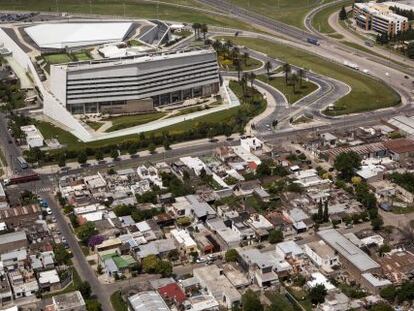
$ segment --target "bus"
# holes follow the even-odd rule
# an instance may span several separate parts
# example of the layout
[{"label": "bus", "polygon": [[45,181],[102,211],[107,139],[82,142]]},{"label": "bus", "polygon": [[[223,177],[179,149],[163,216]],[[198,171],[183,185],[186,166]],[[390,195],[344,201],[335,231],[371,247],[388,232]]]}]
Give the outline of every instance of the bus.
[{"label": "bus", "polygon": [[17,156],[17,161],[19,165],[22,169],[26,169],[28,168],[28,164],[24,158],[20,156],[18,158]]}]

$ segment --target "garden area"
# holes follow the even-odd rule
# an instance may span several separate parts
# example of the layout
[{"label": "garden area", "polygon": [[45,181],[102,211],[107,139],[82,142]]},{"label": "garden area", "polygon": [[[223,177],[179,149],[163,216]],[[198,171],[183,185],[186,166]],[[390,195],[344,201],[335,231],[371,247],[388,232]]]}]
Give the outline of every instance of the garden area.
[{"label": "garden area", "polygon": [[352,88],[351,92],[336,102],[333,109],[324,113],[332,115],[341,115],[375,110],[377,109],[391,107],[400,104],[400,98],[398,94],[384,83],[362,74],[358,72],[330,62],[317,56],[298,49],[260,39],[256,39],[237,37],[223,37],[224,40],[231,40],[238,45],[242,45],[261,52],[275,58],[282,59],[287,63],[292,64],[297,66],[341,81],[347,84]]},{"label": "garden area", "polygon": [[262,75],[257,78],[282,92],[286,98],[289,104],[293,104],[301,99],[306,96],[317,90],[318,86],[315,84],[306,80],[306,73],[304,70],[300,70],[296,73],[292,72],[288,66],[285,70],[285,77],[273,77],[266,75]]},{"label": "garden area", "polygon": [[261,61],[257,59],[251,57],[249,53],[246,51],[243,52],[229,40],[223,42],[219,40],[215,40],[212,45],[216,52],[217,52],[218,60],[220,67],[228,71],[238,71],[236,72],[249,71],[254,70],[259,68],[263,65]]}]

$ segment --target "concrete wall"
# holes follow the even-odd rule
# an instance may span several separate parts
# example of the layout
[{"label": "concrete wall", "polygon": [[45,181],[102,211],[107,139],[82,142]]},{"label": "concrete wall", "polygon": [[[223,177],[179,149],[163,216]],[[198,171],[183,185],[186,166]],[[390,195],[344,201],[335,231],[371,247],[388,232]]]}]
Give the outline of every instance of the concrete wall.
[{"label": "concrete wall", "polygon": [[91,135],[89,133],[62,105],[50,92],[45,89],[32,63],[30,57],[0,28],[0,42],[4,44],[5,47],[12,51],[13,57],[19,64],[23,68],[30,74],[35,84],[38,88],[43,98],[43,113],[53,119],[70,128],[74,135],[83,140],[87,141],[91,139]]}]

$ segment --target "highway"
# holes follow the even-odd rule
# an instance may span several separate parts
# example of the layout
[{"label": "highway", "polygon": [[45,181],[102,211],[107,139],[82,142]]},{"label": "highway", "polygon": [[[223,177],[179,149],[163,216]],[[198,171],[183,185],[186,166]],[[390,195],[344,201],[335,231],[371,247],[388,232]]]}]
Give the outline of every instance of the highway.
[{"label": "highway", "polygon": [[[308,78],[319,85],[320,89],[316,92],[296,103],[293,108],[288,105],[280,92],[259,81],[254,82],[259,86],[267,90],[275,99],[278,104],[274,114],[263,120],[257,126],[259,132],[258,136],[269,144],[279,145],[286,141],[290,141],[308,134],[371,125],[400,113],[413,113],[414,109],[410,104],[412,100],[409,93],[412,87],[403,77],[406,69],[398,65],[391,64],[383,59],[368,55],[350,48],[346,48],[328,40],[323,42],[321,46],[313,46],[305,42],[307,37],[322,38],[319,35],[293,27],[238,7],[222,0],[198,0],[230,14],[248,23],[268,30],[272,33],[279,34],[294,40],[289,41],[270,35],[240,31],[241,35],[264,39],[268,41],[287,44],[297,48],[305,48],[307,51],[340,64],[345,60],[351,61],[356,59],[361,68],[369,68],[372,75],[384,81],[396,90],[401,95],[404,105],[398,107],[367,113],[334,118],[328,118],[319,111],[343,96],[350,90],[346,84],[314,73],[308,73]],[[101,303],[104,311],[113,310],[109,301],[110,294],[118,287],[113,285],[109,287],[100,283],[91,267],[86,260],[72,231],[51,192],[42,193],[48,200],[56,218],[59,228],[66,239],[74,255],[74,264],[82,279],[86,280],[90,283],[93,292]],[[136,166],[145,162],[172,161],[187,155],[198,156],[212,153],[215,148],[224,144],[233,145],[238,141],[225,141],[221,136],[218,142],[208,142],[203,140],[184,145],[172,145],[172,150],[114,162],[115,168]],[[13,186],[9,190],[17,192],[26,189],[54,188],[56,179],[67,174],[63,173],[46,172],[41,175],[41,180],[33,183]],[[327,123],[310,128],[299,129],[288,127],[288,119],[299,115],[305,111],[310,111],[319,118]],[[4,115],[0,113],[0,142],[4,148],[7,159],[14,159],[21,153],[15,144],[8,144],[9,138]],[[97,164],[87,168],[78,168],[70,170],[69,174],[91,174],[98,171],[104,171],[108,169],[108,164]],[[274,119],[280,120],[280,126],[273,132],[265,131],[266,125]],[[279,60],[270,59],[274,65],[281,64]],[[250,55],[260,57],[252,51]]]},{"label": "highway", "polygon": [[[383,81],[396,90],[402,98],[403,105],[412,102],[410,91],[412,90],[412,85],[405,80],[404,75],[407,74],[407,68],[388,61],[382,58],[351,48],[341,45],[332,40],[323,39],[320,46],[312,45],[305,42],[308,37],[315,37],[320,39],[321,37],[299,29],[268,18],[257,13],[251,12],[232,4],[225,0],[198,0],[201,2],[207,4],[230,14],[240,20],[252,25],[259,26],[269,33],[270,35],[239,30],[239,35],[280,43],[301,49],[306,49],[307,52],[315,54],[321,57],[342,65],[344,61],[354,62],[358,64],[361,69],[366,68],[370,70],[370,75]],[[286,41],[273,35],[285,37]],[[235,32],[234,31],[227,31],[228,34]],[[413,76],[408,80],[413,80]]]}]

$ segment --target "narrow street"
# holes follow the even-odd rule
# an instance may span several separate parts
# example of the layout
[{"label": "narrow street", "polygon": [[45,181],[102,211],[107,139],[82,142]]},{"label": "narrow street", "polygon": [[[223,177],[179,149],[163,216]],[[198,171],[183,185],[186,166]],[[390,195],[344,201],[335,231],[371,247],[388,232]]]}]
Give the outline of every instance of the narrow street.
[{"label": "narrow street", "polygon": [[102,305],[102,311],[114,311],[110,302],[110,296],[112,292],[102,285],[99,281],[95,273],[90,265],[87,261],[79,245],[77,240],[65,218],[52,192],[45,195],[50,207],[52,210],[62,235],[65,237],[72,252],[73,256],[72,260],[74,265],[82,280],[88,281],[91,287],[93,295],[95,295]]}]

